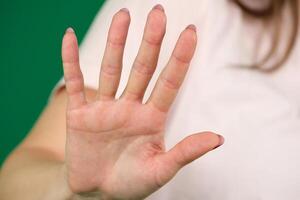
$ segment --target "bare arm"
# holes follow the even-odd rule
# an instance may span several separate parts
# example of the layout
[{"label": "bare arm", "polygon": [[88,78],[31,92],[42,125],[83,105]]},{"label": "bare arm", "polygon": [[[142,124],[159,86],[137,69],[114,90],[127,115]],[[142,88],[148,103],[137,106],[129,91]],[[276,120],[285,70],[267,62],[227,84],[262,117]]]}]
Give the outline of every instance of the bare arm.
[{"label": "bare arm", "polygon": [[[72,195],[72,194],[67,185],[65,174],[63,167],[65,152],[66,123],[65,116],[67,98],[65,89],[63,88],[53,99],[44,110],[33,128],[27,137],[11,154],[5,162],[0,173],[0,196],[4,199],[17,200],[21,199],[26,200],[36,200],[47,199],[52,200],[54,199],[61,200],[69,199]],[[86,89],[86,95],[88,99],[92,100],[97,92],[91,89]]]}]

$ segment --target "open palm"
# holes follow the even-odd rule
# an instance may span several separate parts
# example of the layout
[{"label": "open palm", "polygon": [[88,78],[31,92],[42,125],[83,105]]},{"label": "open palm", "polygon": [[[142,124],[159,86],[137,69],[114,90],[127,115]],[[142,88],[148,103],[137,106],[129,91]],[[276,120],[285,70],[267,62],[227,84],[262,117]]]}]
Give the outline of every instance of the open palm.
[{"label": "open palm", "polygon": [[165,123],[168,111],[182,83],[195,50],[197,39],[195,26],[190,25],[182,32],[168,63],[160,75],[149,99],[143,104],[144,93],[156,67],[161,45],[166,30],[166,17],[162,7],[158,4],[149,14],[145,28],[143,39],[137,56],[134,62],[126,88],[120,98],[116,99],[115,95],[119,84],[122,66],[122,59],[130,21],[129,10],[123,9],[115,14],[110,28],[105,52],[102,62],[98,94],[96,100],[89,102],[85,99],[83,78],[79,65],[78,47],[76,37],[72,29],[67,30],[63,40],[62,53],[66,86],[68,96],[66,162],[69,186],[74,193],[86,193],[95,192],[100,195],[102,199],[142,199],[149,195],[168,182],[180,168],[223,143],[222,137],[211,132],[193,134],[179,143],[169,151],[165,151],[164,142]]}]

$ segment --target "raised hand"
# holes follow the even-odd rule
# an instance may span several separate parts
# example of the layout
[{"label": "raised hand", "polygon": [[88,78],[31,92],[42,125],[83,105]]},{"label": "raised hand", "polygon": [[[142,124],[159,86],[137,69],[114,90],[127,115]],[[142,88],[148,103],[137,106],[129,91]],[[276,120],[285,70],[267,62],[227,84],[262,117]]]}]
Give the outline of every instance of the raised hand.
[{"label": "raised hand", "polygon": [[169,109],[182,83],[195,50],[197,39],[195,26],[190,25],[182,32],[179,38],[169,61],[159,77],[149,99],[142,104],[144,93],[156,67],[159,54],[166,27],[166,17],[162,6],[158,5],[149,13],[145,29],[143,39],[137,56],[134,62],[127,85],[120,98],[116,99],[115,95],[119,84],[122,66],[122,59],[130,21],[129,10],[123,9],[115,14],[109,31],[105,53],[102,62],[97,99],[90,103],[85,99],[83,78],[79,65],[78,47],[75,32],[71,29],[67,30],[63,39],[62,54],[67,94],[68,94],[67,121],[66,166],[69,186],[74,193],[81,194],[98,193],[101,199],[142,199],[149,195],[168,182],[182,167],[223,143],[223,138],[216,134],[208,132],[190,135],[170,150],[165,150],[164,141],[165,123]]}]

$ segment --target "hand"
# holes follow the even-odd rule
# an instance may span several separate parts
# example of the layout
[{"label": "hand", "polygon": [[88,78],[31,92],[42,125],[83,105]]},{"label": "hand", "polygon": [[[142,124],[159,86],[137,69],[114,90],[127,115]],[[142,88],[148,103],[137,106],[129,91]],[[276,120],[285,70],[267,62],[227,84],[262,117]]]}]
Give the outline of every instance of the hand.
[{"label": "hand", "polygon": [[63,39],[62,54],[67,94],[68,94],[67,121],[66,165],[69,185],[73,193],[85,193],[96,191],[101,195],[102,199],[142,199],[149,195],[168,182],[182,167],[223,143],[223,138],[216,134],[208,132],[194,134],[186,138],[166,153],[164,142],[165,123],[169,109],[182,83],[195,50],[197,39],[195,26],[190,25],[181,33],[174,50],[168,63],[160,75],[150,97],[146,103],[142,103],[145,90],[155,69],[166,27],[166,17],[162,7],[158,5],[149,13],[145,29],[143,39],[137,56],[134,62],[126,88],[119,99],[115,98],[120,78],[123,53],[130,21],[129,12],[125,9],[120,10],[113,18],[109,33],[105,52],[102,62],[98,94],[96,100],[92,102],[87,102],[84,93],[83,77],[79,65],[78,45],[75,34],[71,28],[67,30]]}]

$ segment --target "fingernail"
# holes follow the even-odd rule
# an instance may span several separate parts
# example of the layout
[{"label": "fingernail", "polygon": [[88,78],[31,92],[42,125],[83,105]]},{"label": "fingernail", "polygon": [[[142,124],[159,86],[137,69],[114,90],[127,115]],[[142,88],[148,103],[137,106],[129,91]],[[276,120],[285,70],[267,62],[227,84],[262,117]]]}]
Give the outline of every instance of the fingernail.
[{"label": "fingernail", "polygon": [[219,135],[218,136],[220,140],[219,141],[219,145],[223,145],[225,140],[223,136]]},{"label": "fingernail", "polygon": [[213,149],[216,149],[224,144],[224,140],[225,141],[223,136],[222,136],[218,134],[217,135],[219,138],[219,142],[218,146],[217,146]]},{"label": "fingernail", "polygon": [[129,10],[127,8],[123,8],[119,10],[125,12],[129,13]]},{"label": "fingernail", "polygon": [[197,30],[196,26],[193,24],[191,24],[187,26],[186,29],[188,29],[192,30],[196,32]]},{"label": "fingernail", "polygon": [[66,33],[74,33],[74,31],[72,27],[70,27],[66,29]]},{"label": "fingernail", "polygon": [[154,6],[153,9],[157,9],[162,11],[163,13],[164,11],[164,9],[162,5],[160,4],[158,4]]}]

